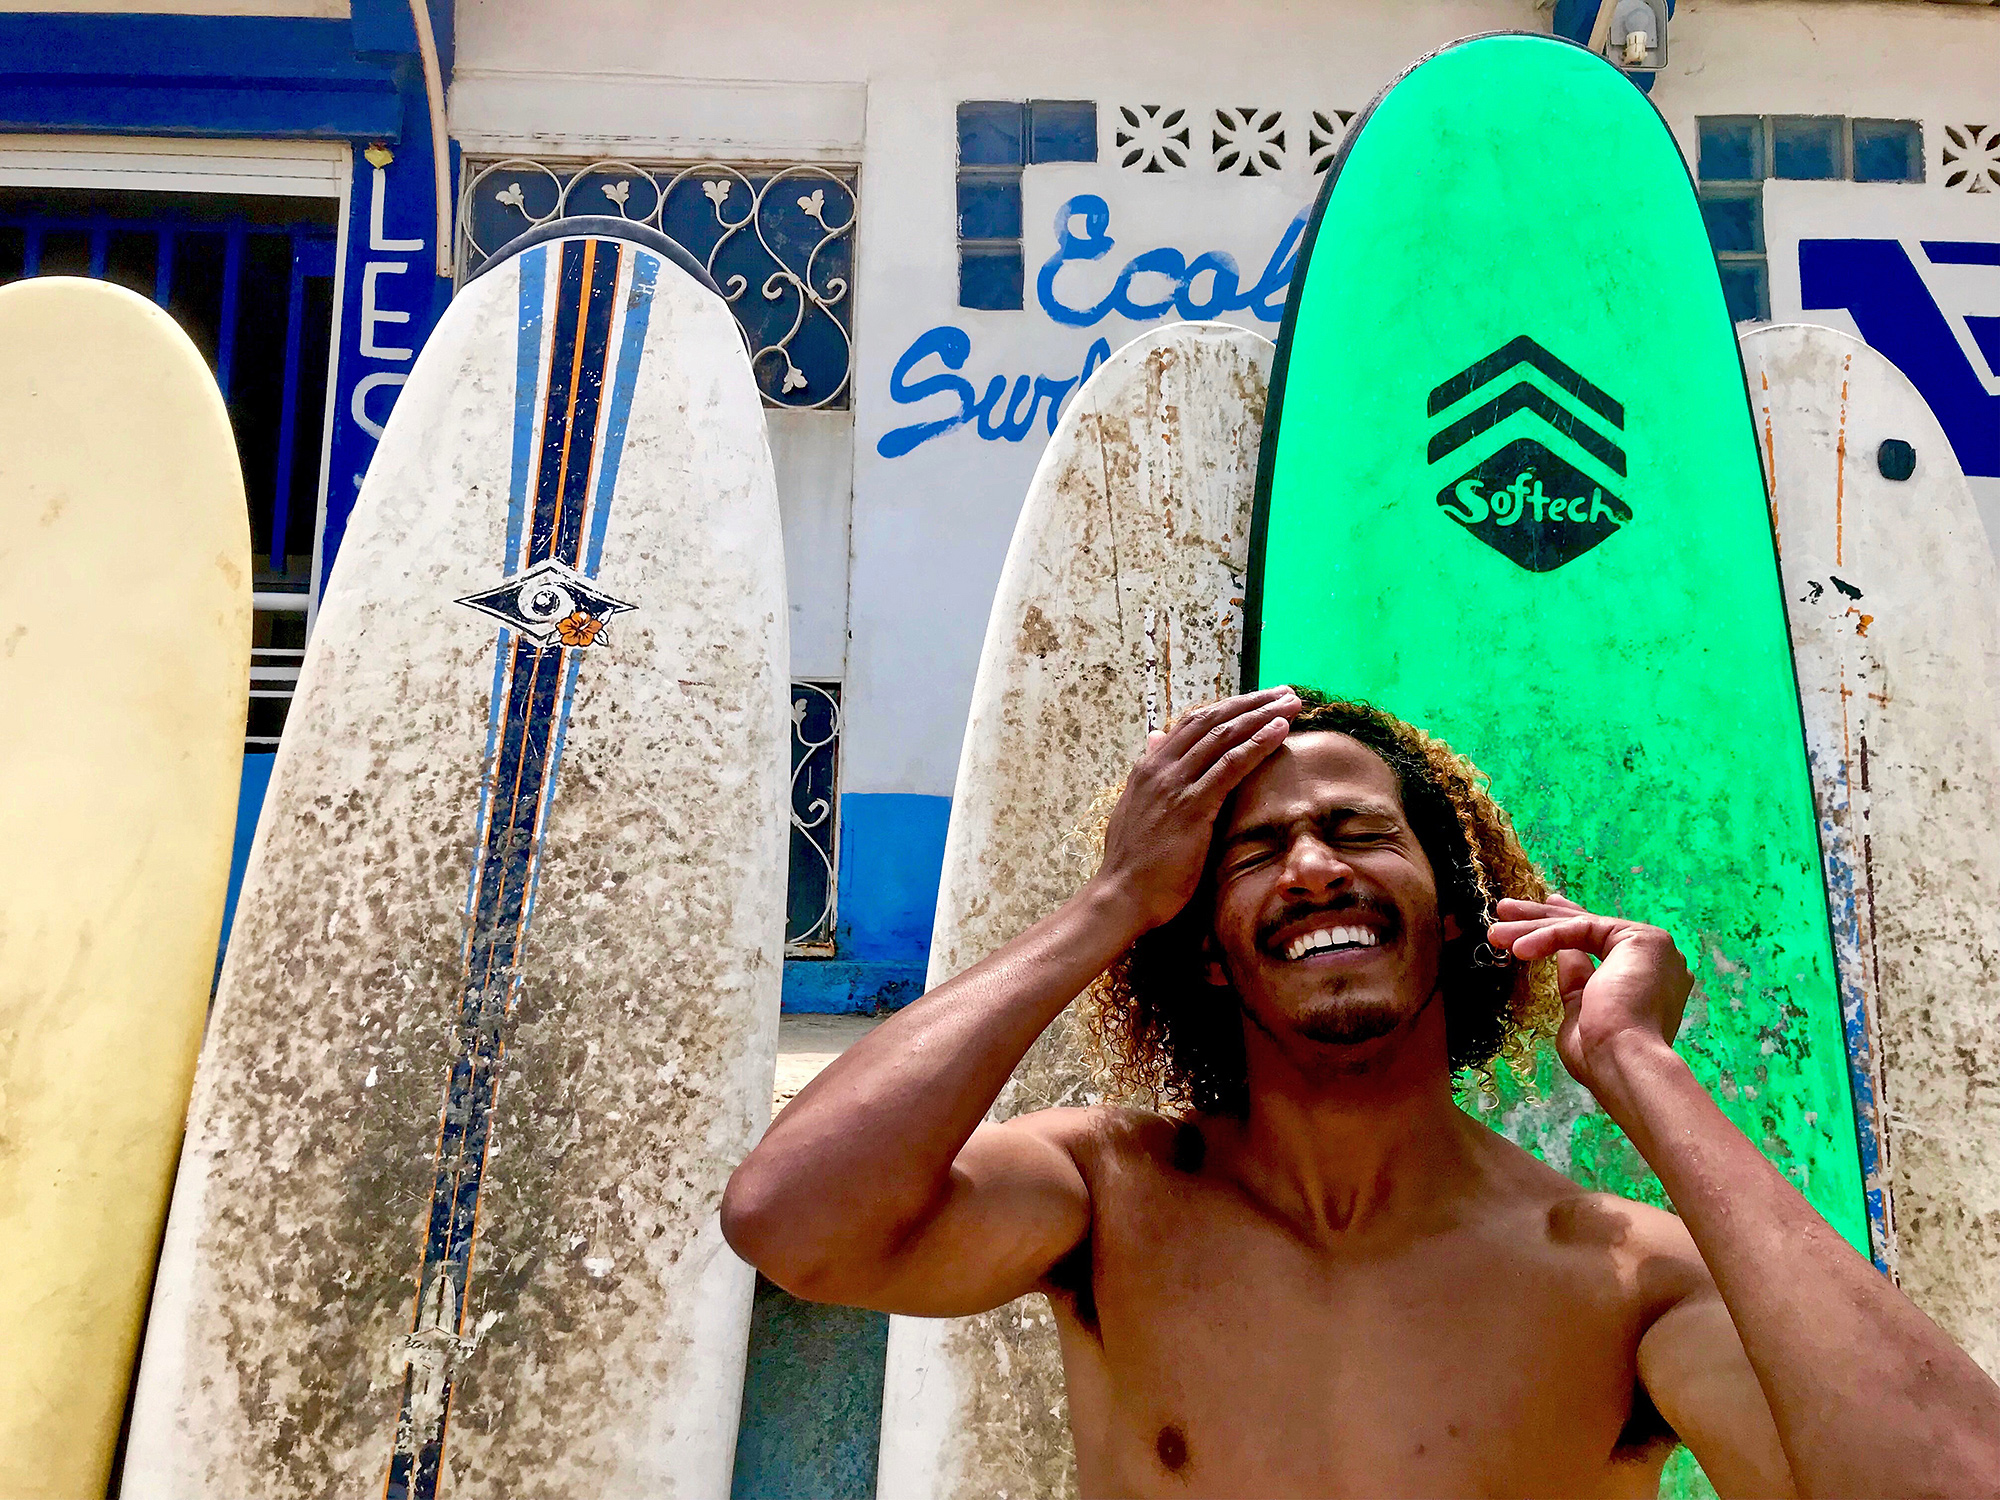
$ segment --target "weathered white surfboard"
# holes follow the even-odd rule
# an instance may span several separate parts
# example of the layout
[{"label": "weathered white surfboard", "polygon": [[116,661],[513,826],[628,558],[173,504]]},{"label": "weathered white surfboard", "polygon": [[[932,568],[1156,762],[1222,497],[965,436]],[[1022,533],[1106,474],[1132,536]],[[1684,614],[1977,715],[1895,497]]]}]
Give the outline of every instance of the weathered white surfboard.
[{"label": "weathered white surfboard", "polygon": [[[1099,790],[1123,781],[1150,728],[1238,689],[1248,533],[1272,344],[1255,334],[1220,323],[1177,323],[1119,349],[1077,394],[1046,449],[1021,512],[990,616],[958,770],[930,958],[931,985],[963,970],[1055,908],[1090,874],[1090,844],[1082,826]],[[974,1500],[1075,1495],[1077,1483],[1057,1337],[1040,1298],[1030,1297],[975,1319],[891,1321],[878,1484],[880,1500]],[[1094,1097],[1067,1015],[1034,1046],[993,1109],[995,1119]]]},{"label": "weathered white surfboard", "polygon": [[1913,1298],[1989,1370],[2000,1376],[2000,971],[2000,599],[2000,576],[1966,483],[1942,429],[1907,377],[1865,343],[1827,328],[1787,324],[1755,330],[1741,340],[1753,409],[1765,455],[1819,814],[1877,1254]]},{"label": "weathered white surfboard", "polygon": [[464,288],[428,342],[381,441],[332,577],[274,771],[200,1068],[139,1385],[123,1495],[139,1497],[716,1497],[728,1493],[753,1280],[718,1234],[719,1194],[768,1117],[781,974],[788,710],[782,546],[763,413],[737,328],[723,301],[675,263],[666,241],[587,220],[562,223]]},{"label": "weathered white surfboard", "polygon": [[0,287],[0,808],[0,1494],[15,1500],[102,1498],[123,1415],[214,970],[240,773],[250,654],[250,537],[229,414],[200,353],[164,310],[111,283],[51,276]]}]

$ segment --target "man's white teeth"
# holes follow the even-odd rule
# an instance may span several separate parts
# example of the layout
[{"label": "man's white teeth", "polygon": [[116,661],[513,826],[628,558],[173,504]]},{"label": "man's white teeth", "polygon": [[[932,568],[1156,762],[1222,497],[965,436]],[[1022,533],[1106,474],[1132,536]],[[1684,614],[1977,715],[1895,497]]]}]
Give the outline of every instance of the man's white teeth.
[{"label": "man's white teeth", "polygon": [[1286,961],[1296,961],[1311,953],[1338,947],[1370,947],[1379,945],[1379,937],[1372,929],[1358,926],[1343,926],[1309,932],[1294,939],[1285,950]]}]

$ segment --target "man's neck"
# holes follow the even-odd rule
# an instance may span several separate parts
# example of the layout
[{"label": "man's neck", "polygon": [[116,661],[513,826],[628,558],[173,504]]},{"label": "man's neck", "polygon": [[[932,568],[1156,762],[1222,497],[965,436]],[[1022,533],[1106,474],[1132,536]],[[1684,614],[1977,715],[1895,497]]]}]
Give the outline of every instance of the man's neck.
[{"label": "man's neck", "polygon": [[1336,1047],[1268,1036],[1253,1024],[1245,1027],[1250,1108],[1232,1155],[1235,1173],[1251,1191],[1313,1238],[1329,1240],[1429,1218],[1443,1200],[1463,1191],[1479,1174],[1474,1147],[1479,1127],[1454,1105],[1441,1004],[1433,1003],[1392,1034],[1355,1047]]}]

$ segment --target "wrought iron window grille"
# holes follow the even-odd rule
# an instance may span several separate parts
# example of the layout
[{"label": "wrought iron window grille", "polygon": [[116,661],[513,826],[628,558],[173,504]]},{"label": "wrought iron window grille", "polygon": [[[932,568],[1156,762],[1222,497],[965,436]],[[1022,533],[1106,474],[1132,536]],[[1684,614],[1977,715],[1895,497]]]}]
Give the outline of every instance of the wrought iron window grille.
[{"label": "wrought iron window grille", "polygon": [[794,681],[791,686],[791,775],[789,813],[791,821],[786,940],[787,956],[830,957],[834,954],[837,908],[838,828],[838,755],[841,720],[839,682]]},{"label": "wrought iron window grille", "polygon": [[808,164],[644,164],[618,160],[563,162],[511,157],[466,167],[457,214],[457,276],[460,284],[503,244],[532,228],[565,216],[614,215],[657,229],[683,246],[709,270],[744,330],[765,405],[789,409],[845,409],[851,404],[853,244],[857,209],[855,171]]}]

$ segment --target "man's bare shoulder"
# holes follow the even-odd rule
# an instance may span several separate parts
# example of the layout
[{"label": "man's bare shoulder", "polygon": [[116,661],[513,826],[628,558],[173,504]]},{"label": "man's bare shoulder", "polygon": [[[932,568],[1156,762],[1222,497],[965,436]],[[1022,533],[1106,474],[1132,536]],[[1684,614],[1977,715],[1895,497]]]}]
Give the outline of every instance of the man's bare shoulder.
[{"label": "man's bare shoulder", "polygon": [[1061,1147],[1074,1159],[1088,1183],[1117,1172],[1172,1170],[1183,1172],[1198,1170],[1207,1147],[1202,1121],[1169,1115],[1137,1105],[1103,1104],[1079,1108],[1053,1108],[1016,1116],[1002,1128],[1030,1133]]},{"label": "man's bare shoulder", "polygon": [[1605,1253],[1628,1268],[1644,1301],[1658,1310],[1711,1287],[1709,1272],[1680,1217],[1659,1207],[1608,1192],[1586,1189],[1507,1139],[1489,1131],[1491,1143],[1487,1153],[1496,1189],[1512,1200],[1522,1214],[1538,1217],[1550,1246]]}]

